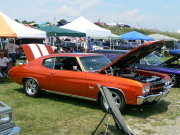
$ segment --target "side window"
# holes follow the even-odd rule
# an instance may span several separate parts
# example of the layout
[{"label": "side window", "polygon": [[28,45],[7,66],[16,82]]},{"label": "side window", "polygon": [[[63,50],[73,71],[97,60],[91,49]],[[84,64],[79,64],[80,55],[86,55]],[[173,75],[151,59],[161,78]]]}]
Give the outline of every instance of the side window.
[{"label": "side window", "polygon": [[43,65],[48,68],[50,69],[54,69],[55,59],[56,58],[49,58],[45,60],[44,61]]},{"label": "side window", "polygon": [[63,70],[64,68],[64,63],[63,62],[64,58],[62,57],[56,57],[55,64],[55,65],[54,69],[57,70]]},{"label": "side window", "polygon": [[62,58],[62,62],[61,60],[63,66],[62,70],[68,70],[81,71],[80,66],[76,58],[74,57],[66,57]]}]

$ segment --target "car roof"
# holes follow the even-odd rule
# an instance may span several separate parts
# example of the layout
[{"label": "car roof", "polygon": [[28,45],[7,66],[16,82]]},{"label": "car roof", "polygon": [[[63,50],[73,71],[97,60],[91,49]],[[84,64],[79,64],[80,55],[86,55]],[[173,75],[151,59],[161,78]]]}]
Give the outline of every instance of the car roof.
[{"label": "car roof", "polygon": [[75,57],[80,57],[93,56],[99,56],[103,54],[101,54],[95,53],[97,54],[93,53],[54,53],[56,54],[51,54],[47,56],[50,57],[48,56],[52,57],[63,56],[72,57],[70,56]]},{"label": "car roof", "polygon": [[104,54],[109,53],[120,53],[124,54],[128,52],[130,50],[95,50],[92,52],[96,53],[100,53]]}]

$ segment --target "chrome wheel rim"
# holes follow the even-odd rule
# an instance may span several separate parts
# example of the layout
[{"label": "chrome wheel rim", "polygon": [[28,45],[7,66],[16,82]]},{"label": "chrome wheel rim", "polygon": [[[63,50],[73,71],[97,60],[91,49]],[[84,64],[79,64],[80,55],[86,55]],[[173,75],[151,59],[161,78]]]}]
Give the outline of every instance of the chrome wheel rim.
[{"label": "chrome wheel rim", "polygon": [[27,94],[32,95],[36,93],[37,91],[37,83],[35,82],[36,81],[32,79],[28,79],[26,83],[26,90]]},{"label": "chrome wheel rim", "polygon": [[[121,99],[117,93],[116,92],[112,92],[111,90],[112,96],[117,107],[120,108],[121,106]],[[103,97],[103,103],[106,110],[108,110],[109,106],[105,99]]]}]

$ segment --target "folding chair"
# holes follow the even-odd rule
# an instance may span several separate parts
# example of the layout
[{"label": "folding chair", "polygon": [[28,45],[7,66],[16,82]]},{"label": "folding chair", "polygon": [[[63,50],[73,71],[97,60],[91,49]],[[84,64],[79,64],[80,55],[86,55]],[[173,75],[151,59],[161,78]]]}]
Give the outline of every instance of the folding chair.
[{"label": "folding chair", "polygon": [[2,69],[0,73],[0,81],[4,81],[9,77],[8,70],[9,72],[9,67],[6,69]]},{"label": "folding chair", "polygon": [[1,73],[4,78],[8,78],[9,77],[8,73],[9,69],[8,67],[5,71],[1,71]]}]

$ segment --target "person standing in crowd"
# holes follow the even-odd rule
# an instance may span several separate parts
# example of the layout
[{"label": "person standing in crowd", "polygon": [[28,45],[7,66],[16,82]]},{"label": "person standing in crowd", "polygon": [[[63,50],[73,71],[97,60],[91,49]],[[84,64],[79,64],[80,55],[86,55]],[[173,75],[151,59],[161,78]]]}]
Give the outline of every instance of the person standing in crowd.
[{"label": "person standing in crowd", "polygon": [[7,51],[9,55],[12,60],[12,65],[13,67],[16,63],[16,51],[19,47],[19,46],[15,44],[13,39],[10,39],[8,44],[5,46],[5,50]]}]

